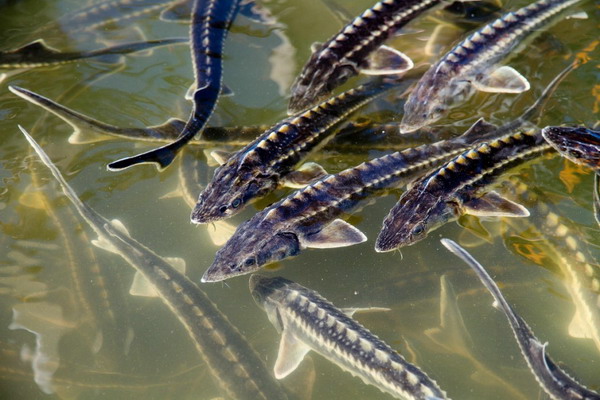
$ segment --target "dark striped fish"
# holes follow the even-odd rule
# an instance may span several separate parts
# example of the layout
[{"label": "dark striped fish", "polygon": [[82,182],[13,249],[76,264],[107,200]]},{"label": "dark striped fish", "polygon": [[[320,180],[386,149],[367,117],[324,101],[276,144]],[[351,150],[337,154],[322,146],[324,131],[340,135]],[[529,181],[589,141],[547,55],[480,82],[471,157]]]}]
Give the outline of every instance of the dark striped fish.
[{"label": "dark striped fish", "polygon": [[178,153],[197,133],[201,132],[216,106],[217,101],[222,89],[222,55],[225,38],[239,8],[241,0],[195,0],[192,10],[190,29],[191,53],[196,87],[192,97],[194,106],[185,126],[177,139],[172,143],[144,153],[112,162],[108,166],[108,170],[118,170],[142,163],[155,163],[160,170],[169,166]]},{"label": "dark striped fish", "polygon": [[301,186],[326,174],[322,167],[313,163],[304,166],[297,171],[292,171],[309,153],[333,136],[332,127],[341,122],[351,113],[388,89],[395,87],[395,82],[371,82],[326,101],[313,108],[282,121],[226,160],[215,172],[213,179],[201,193],[191,216],[192,223],[205,223],[229,217],[241,211],[249,202],[274,190],[284,179]]},{"label": "dark striped fish", "polygon": [[586,165],[596,171],[600,171],[600,131],[591,129],[584,127],[566,127],[550,126],[542,129],[542,135],[550,144],[554,148],[563,156],[578,164]]},{"label": "dark striped fish", "polygon": [[288,108],[290,113],[297,113],[313,105],[328,95],[332,90],[360,72],[380,75],[401,73],[413,67],[412,61],[403,54],[382,44],[398,30],[423,12],[441,2],[443,0],[382,0],[362,13],[326,42],[315,50],[292,87],[292,94]]},{"label": "dark striped fish", "polygon": [[187,38],[170,38],[164,39],[136,42],[131,42],[104,48],[98,50],[86,51],[64,52],[50,47],[42,40],[37,40],[17,49],[0,52],[0,69],[15,69],[43,67],[69,63],[85,59],[94,59],[101,62],[110,63],[117,63],[122,55],[136,52],[158,47],[188,42]]},{"label": "dark striped fish", "polygon": [[457,138],[437,143],[404,150],[363,163],[356,167],[345,170],[335,175],[330,175],[296,192],[258,213],[254,217],[240,225],[233,236],[229,240],[217,253],[214,261],[202,278],[202,282],[213,282],[252,272],[266,264],[296,255],[304,248],[331,248],[348,246],[364,242],[368,239],[361,231],[338,217],[349,212],[358,205],[360,201],[387,188],[406,184],[423,172],[437,165],[452,156],[460,153],[477,141],[484,140],[495,131],[490,130],[488,124],[480,121],[472,130]]},{"label": "dark striped fish", "polygon": [[564,76],[571,70],[571,65],[555,78],[548,86],[536,102],[517,119],[499,127],[480,120],[461,136],[432,144],[404,150],[369,161],[334,175],[327,176],[263,210],[241,225],[225,245],[217,252],[214,262],[202,278],[202,282],[218,281],[255,271],[266,264],[296,255],[304,248],[330,248],[347,246],[363,242],[367,239],[363,233],[339,217],[350,212],[363,200],[388,188],[401,186],[415,179],[421,174],[478,143],[507,135],[524,126],[540,112],[547,99]]},{"label": "dark striped fish", "polygon": [[594,182],[593,197],[594,215],[598,224],[600,224],[600,131],[590,129],[583,127],[546,127],[541,131],[544,137],[561,155],[578,164],[586,165],[595,171]]},{"label": "dark striped fish", "polygon": [[373,385],[382,391],[400,399],[418,399],[423,400],[446,399],[445,393],[420,369],[407,361],[397,352],[357,322],[351,318],[357,309],[339,309],[317,293],[298,284],[280,277],[270,278],[257,275],[250,277],[250,289],[257,304],[266,311],[269,319],[282,335],[278,357],[274,368],[276,377],[282,379],[295,370],[309,351],[313,350],[353,375],[361,378],[365,383]]},{"label": "dark striped fish", "polygon": [[600,395],[577,382],[560,368],[546,353],[547,343],[543,344],[538,340],[529,326],[514,310],[507,302],[498,287],[480,263],[461,247],[450,239],[441,239],[442,244],[449,250],[468,264],[475,272],[484,285],[490,292],[494,299],[494,306],[502,311],[507,318],[522,353],[531,371],[542,388],[554,400],[600,400]]},{"label": "dark striped fish", "polygon": [[405,192],[383,221],[383,227],[377,239],[375,249],[379,252],[390,251],[396,248],[413,244],[425,238],[428,233],[449,221],[466,213],[478,216],[525,217],[530,214],[526,208],[505,198],[493,191],[480,193],[500,175],[508,169],[524,163],[526,161],[539,156],[552,149],[537,129],[532,129],[510,134],[490,142],[481,144],[463,153],[423,178]]},{"label": "dark striped fish", "polygon": [[529,90],[530,84],[520,73],[508,66],[497,67],[498,62],[507,55],[529,35],[539,30],[564,9],[579,2],[581,0],[541,0],[514,12],[510,12],[479,30],[457,45],[425,73],[404,105],[404,114],[401,125],[401,132],[411,132],[439,120],[451,108],[466,101],[477,90],[489,92],[518,93]]},{"label": "dark striped fish", "polygon": [[198,351],[204,359],[211,374],[229,398],[254,400],[259,399],[287,399],[287,395],[278,383],[273,380],[260,356],[253,350],[242,335],[217,308],[200,288],[161,257],[129,236],[124,226],[117,220],[110,221],[101,216],[81,201],[43,150],[24,129],[19,127],[40,158],[52,173],[73,205],[98,236],[94,244],[119,255],[138,271],[153,285],[163,301],[173,312],[184,326],[193,340]]}]

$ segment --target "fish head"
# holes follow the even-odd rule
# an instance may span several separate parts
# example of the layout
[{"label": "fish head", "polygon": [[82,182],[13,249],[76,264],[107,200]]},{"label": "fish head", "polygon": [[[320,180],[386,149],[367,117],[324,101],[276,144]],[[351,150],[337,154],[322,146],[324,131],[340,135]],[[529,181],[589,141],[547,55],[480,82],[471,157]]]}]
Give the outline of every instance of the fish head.
[{"label": "fish head", "polygon": [[217,253],[214,261],[202,278],[202,282],[214,282],[253,272],[270,263],[298,254],[300,250],[300,244],[296,234],[289,232],[274,232],[270,224],[255,223],[256,217],[241,225],[229,240]]},{"label": "fish head", "polygon": [[216,169],[212,180],[200,194],[191,215],[191,221],[198,224],[211,222],[228,218],[240,212],[251,201],[270,190],[275,184],[268,174],[253,173],[251,169],[244,166],[239,166],[237,159],[233,159]]},{"label": "fish head", "polygon": [[423,239],[427,236],[428,232],[438,227],[448,220],[453,208],[440,197],[414,187],[402,196],[386,217],[383,223],[383,227],[377,239],[375,246],[376,251],[381,252],[385,252],[393,250],[400,247],[411,245]]},{"label": "fish head", "polygon": [[430,69],[421,79],[407,100],[404,105],[404,114],[400,126],[401,133],[407,133],[412,132],[436,122],[447,114],[450,108],[465,101],[472,94],[473,90],[472,86],[468,80],[453,80],[441,86],[438,82],[443,79],[435,73],[435,69]]},{"label": "fish head", "polygon": [[542,134],[546,140],[557,150],[566,157],[578,163],[583,163],[596,170],[600,170],[600,131],[596,131],[583,127],[566,127],[550,126],[542,129]]},{"label": "fish head", "polygon": [[278,311],[277,307],[278,299],[285,295],[284,292],[286,286],[292,283],[292,282],[281,277],[269,277],[255,274],[250,277],[249,284],[250,291],[257,305],[265,310],[272,324],[276,327],[278,331],[282,331],[284,327],[283,321]]}]

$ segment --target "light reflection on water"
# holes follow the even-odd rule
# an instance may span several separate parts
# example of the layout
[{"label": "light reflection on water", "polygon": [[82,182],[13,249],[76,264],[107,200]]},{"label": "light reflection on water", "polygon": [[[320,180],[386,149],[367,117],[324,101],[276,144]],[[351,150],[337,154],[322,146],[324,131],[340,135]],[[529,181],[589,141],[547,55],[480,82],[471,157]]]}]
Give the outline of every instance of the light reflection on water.
[{"label": "light reflection on water", "polygon": [[[84,62],[8,75],[0,90],[3,138],[0,153],[2,252],[0,258],[0,397],[39,398],[52,391],[59,398],[213,398],[221,396],[181,324],[159,300],[128,295],[133,270],[118,258],[90,246],[93,237],[68,204],[15,127],[22,123],[42,145],[84,201],[108,219],[119,218],[136,239],[163,256],[185,258],[188,276],[197,282],[219,248],[212,241],[220,226],[197,227],[189,224],[189,204],[180,196],[166,196],[179,188],[179,167],[199,158],[202,184],[212,175],[201,148],[193,148],[174,166],[159,174],[148,165],[112,174],[105,169],[106,163],[150,147],[115,138],[79,146],[66,143],[72,128],[7,92],[7,82],[30,89],[106,122],[126,126],[157,125],[172,116],[186,118],[189,105],[182,98],[192,80],[189,53],[185,46],[158,49],[148,56],[128,56],[122,68]],[[548,245],[564,250],[559,241],[544,241],[539,232],[543,218],[536,211],[526,220],[491,220],[480,223],[469,217],[443,227],[416,245],[394,253],[376,254],[372,247],[384,217],[397,199],[395,192],[349,217],[371,239],[365,244],[339,250],[310,250],[281,264],[277,272],[315,290],[340,307],[380,306],[392,308],[389,312],[358,315],[357,319],[434,378],[450,397],[458,399],[537,399],[540,391],[522,359],[504,317],[491,307],[491,297],[461,262],[451,257],[439,243],[439,237],[451,237],[468,247],[500,284],[509,302],[528,321],[541,340],[550,342],[549,353],[584,383],[597,390],[600,386],[600,351],[591,340],[572,337],[568,332],[575,308],[556,260],[548,260]],[[294,63],[295,74],[308,56],[310,43],[323,40],[339,28],[323,4],[316,1],[299,3],[265,2],[285,30],[273,32],[241,17],[226,43],[225,82],[236,94],[220,100],[212,125],[273,123],[284,117],[286,102],[279,92],[291,78],[285,66],[267,61],[278,45]],[[451,127],[456,132],[482,115],[499,124],[521,113],[568,61],[569,52],[578,52],[597,39],[598,9],[590,0],[583,7],[591,18],[558,23],[510,63],[531,80],[533,90],[522,95],[478,95],[452,115],[470,118]],[[573,235],[599,244],[591,209],[592,175],[557,158],[543,158],[519,171],[518,178],[556,204],[566,223],[573,219]],[[222,283],[201,286],[272,367],[276,356],[279,336],[248,293],[246,276]],[[592,88],[598,81],[597,62],[591,61],[576,70],[562,83],[549,104],[541,124],[581,123],[592,125],[598,120]],[[40,7],[38,2],[24,1],[2,6],[3,49],[28,42],[30,32],[78,4],[65,0]],[[316,377],[312,398],[390,398],[313,354]],[[337,149],[315,157],[329,172],[336,172],[382,153],[366,147],[351,154]],[[422,41],[436,25],[425,19],[393,42],[417,61],[424,61]],[[185,24],[159,23],[154,15],[137,21],[148,38],[188,35]],[[290,191],[279,190],[228,222],[238,224]],[[100,46],[65,34],[50,38],[56,47],[70,37],[67,48],[93,48]],[[370,1],[360,0],[348,6],[354,15],[368,6]],[[288,384],[303,380],[300,370],[283,381]],[[376,103],[388,116],[395,106],[380,101]],[[106,37],[118,37],[124,28],[118,24]],[[507,6],[515,9],[526,1],[510,1]],[[598,247],[589,247],[591,256],[598,255]],[[14,317],[16,312],[29,317],[27,321]],[[440,297],[442,276],[446,295]],[[448,312],[440,319],[440,305]],[[589,56],[598,61],[598,49]]]}]

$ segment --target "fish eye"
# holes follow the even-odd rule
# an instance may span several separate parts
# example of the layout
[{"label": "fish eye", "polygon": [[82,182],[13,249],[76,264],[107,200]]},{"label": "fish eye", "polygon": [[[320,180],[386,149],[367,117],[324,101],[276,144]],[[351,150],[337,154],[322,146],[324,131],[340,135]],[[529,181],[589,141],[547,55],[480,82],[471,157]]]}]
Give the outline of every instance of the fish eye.
[{"label": "fish eye", "polygon": [[232,207],[234,208],[238,208],[240,206],[241,202],[242,201],[238,198],[236,198],[231,204]]},{"label": "fish eye", "polygon": [[249,258],[245,260],[245,265],[247,266],[251,266],[255,264],[256,262],[254,258]]},{"label": "fish eye", "polygon": [[421,225],[417,225],[413,230],[413,235],[417,236],[422,234],[424,231],[424,227]]},{"label": "fish eye", "polygon": [[219,212],[222,214],[224,214],[227,210],[227,206],[222,206],[219,208]]}]

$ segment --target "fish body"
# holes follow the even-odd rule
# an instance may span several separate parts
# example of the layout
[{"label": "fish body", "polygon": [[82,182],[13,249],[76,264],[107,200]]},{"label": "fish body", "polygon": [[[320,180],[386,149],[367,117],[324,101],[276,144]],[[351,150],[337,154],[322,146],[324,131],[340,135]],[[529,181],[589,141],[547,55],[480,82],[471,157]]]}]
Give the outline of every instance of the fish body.
[{"label": "fish body", "polygon": [[363,242],[367,239],[362,232],[339,218],[342,214],[352,211],[363,199],[384,189],[406,184],[423,172],[462,152],[473,144],[495,134],[495,129],[488,130],[490,125],[481,121],[469,131],[459,137],[394,153],[366,162],[333,175],[329,175],[263,210],[238,227],[234,235],[217,253],[213,263],[203,276],[202,281],[218,281],[238,275],[250,273],[268,263],[296,255],[306,247],[321,248],[343,247]]},{"label": "fish body", "polygon": [[[201,193],[191,216],[192,223],[205,223],[229,217],[241,211],[247,203],[275,189],[307,155],[333,136],[332,127],[341,122],[352,112],[395,85],[391,83],[372,82],[351,90],[324,102],[313,108],[284,120],[265,132],[255,140],[231,156],[223,165],[216,169],[213,179]],[[313,163],[313,170],[309,177],[316,178],[326,173]]]},{"label": "fish body", "polygon": [[404,114],[401,125],[401,132],[411,132],[438,120],[453,106],[463,103],[477,90],[492,92],[519,93],[530,89],[529,82],[519,73],[510,67],[504,66],[496,68],[498,62],[525,39],[529,35],[539,30],[563,10],[582,0],[540,0],[516,11],[508,13],[477,31],[458,44],[424,74],[404,105]]},{"label": "fish body", "polygon": [[379,46],[399,29],[425,11],[441,2],[443,0],[387,0],[380,1],[353,20],[314,52],[293,85],[289,108],[289,113],[296,113],[311,106],[325,97],[328,93],[351,77],[359,73],[361,69],[374,68],[369,65],[368,56],[378,49],[383,53],[388,53],[388,61],[395,61],[395,65],[388,65],[381,72],[372,71],[371,73],[387,74],[396,73],[412,68],[412,61],[401,54],[396,54],[390,49]]},{"label": "fish body", "polygon": [[95,59],[112,63],[116,62],[115,57],[122,55],[173,44],[185,43],[189,40],[185,38],[169,38],[165,39],[126,43],[92,51],[68,52],[60,51],[48,46],[43,40],[37,40],[17,49],[0,52],[0,69],[10,69],[33,68],[57,65],[69,63],[85,59]]},{"label": "fish body", "polygon": [[112,162],[108,166],[109,170],[118,170],[142,163],[155,163],[159,169],[163,169],[170,165],[178,153],[197,133],[201,132],[216,106],[217,101],[222,89],[223,66],[222,61],[224,43],[229,29],[239,9],[241,0],[195,0],[192,9],[190,29],[191,54],[195,79],[195,90],[192,95],[193,109],[182,131],[176,140],[169,144],[141,154]]},{"label": "fish body", "polygon": [[425,238],[428,232],[465,213],[481,216],[503,216],[524,217],[529,215],[528,211],[522,206],[504,198],[495,192],[479,193],[503,172],[526,161],[541,155],[551,149],[537,129],[516,132],[477,146],[461,154],[421,179],[401,196],[399,200],[386,217],[376,243],[377,252],[388,251],[414,243]]},{"label": "fish body", "polygon": [[270,320],[282,335],[275,370],[276,377],[283,378],[293,371],[300,363],[308,351],[313,350],[352,374],[361,378],[365,383],[373,385],[398,399],[447,399],[445,393],[423,372],[417,367],[409,363],[398,353],[349,316],[356,309],[345,313],[317,293],[298,284],[280,277],[272,278],[253,275],[250,280],[250,289],[255,300],[266,312]]},{"label": "fish body", "polygon": [[490,292],[494,299],[494,306],[502,311],[507,318],[522,353],[531,371],[542,388],[554,400],[600,400],[600,395],[580,384],[566,373],[547,355],[546,350],[547,343],[543,344],[538,340],[529,326],[514,310],[507,302],[496,284],[482,266],[467,252],[454,242],[448,239],[442,239],[442,244],[468,264],[475,272],[484,285]]},{"label": "fish body", "polygon": [[185,327],[212,374],[229,398],[254,400],[259,399],[286,399],[287,396],[281,387],[271,376],[259,355],[253,350],[241,334],[216,307],[198,286],[161,257],[131,237],[120,222],[107,220],[79,200],[77,196],[45,153],[27,132],[21,127],[24,134],[39,156],[60,184],[64,192],[80,214],[99,237],[95,244],[119,255],[137,270],[153,285],[163,301],[173,312]]},{"label": "fish body", "polygon": [[584,127],[565,127],[551,126],[543,129],[542,134],[547,141],[563,156],[576,163],[585,165],[596,171],[600,171],[600,131],[591,129]]}]

